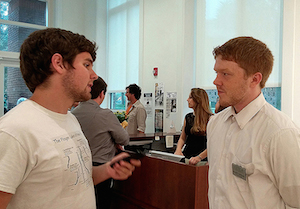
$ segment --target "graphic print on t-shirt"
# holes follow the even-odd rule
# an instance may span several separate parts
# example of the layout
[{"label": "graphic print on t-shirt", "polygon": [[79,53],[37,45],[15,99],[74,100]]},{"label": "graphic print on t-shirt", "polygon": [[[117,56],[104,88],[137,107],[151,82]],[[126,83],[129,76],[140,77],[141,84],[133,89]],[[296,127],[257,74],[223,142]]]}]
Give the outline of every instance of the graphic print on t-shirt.
[{"label": "graphic print on t-shirt", "polygon": [[52,140],[53,141],[57,150],[62,157],[63,169],[64,167],[63,174],[63,184],[66,184],[65,190],[73,191],[86,188],[91,185],[92,177],[91,154],[87,140],[81,132],[77,132],[75,133],[71,133],[64,136],[60,136]]}]

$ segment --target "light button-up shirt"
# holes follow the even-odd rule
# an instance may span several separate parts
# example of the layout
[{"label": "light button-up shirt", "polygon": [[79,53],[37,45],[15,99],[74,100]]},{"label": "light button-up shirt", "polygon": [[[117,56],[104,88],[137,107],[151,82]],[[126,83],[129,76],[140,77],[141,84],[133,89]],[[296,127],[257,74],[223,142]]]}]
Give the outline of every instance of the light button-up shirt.
[{"label": "light button-up shirt", "polygon": [[298,208],[300,205],[300,132],[298,128],[286,115],[276,109],[265,101],[263,94],[261,94],[237,114],[232,107],[226,109],[212,117],[209,122],[207,129],[209,172],[209,204],[211,209],[225,209],[232,208],[241,209],[245,208],[254,209],[284,209],[288,206]]}]

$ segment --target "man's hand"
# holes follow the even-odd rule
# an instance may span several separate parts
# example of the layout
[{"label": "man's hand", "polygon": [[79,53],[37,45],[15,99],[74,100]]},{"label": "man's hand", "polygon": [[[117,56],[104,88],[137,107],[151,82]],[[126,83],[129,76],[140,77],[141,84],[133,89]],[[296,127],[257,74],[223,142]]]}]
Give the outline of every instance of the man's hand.
[{"label": "man's hand", "polygon": [[[110,174],[111,178],[118,180],[124,180],[131,176],[133,171],[135,170],[135,167],[137,167],[141,166],[141,161],[136,159],[131,159],[130,162],[131,163],[121,160],[129,156],[129,154],[125,153],[121,153],[115,157],[109,162],[105,164],[107,167],[107,172]],[[110,165],[114,164],[113,165],[113,166]]]},{"label": "man's hand", "polygon": [[130,162],[131,163],[121,160],[129,156],[129,154],[124,152],[122,152],[116,156],[110,161],[102,165],[98,166],[93,166],[93,180],[95,185],[96,185],[110,178],[112,178],[118,180],[124,180],[131,176],[133,171],[135,170],[135,167],[137,167],[141,166],[141,160],[131,159]]}]

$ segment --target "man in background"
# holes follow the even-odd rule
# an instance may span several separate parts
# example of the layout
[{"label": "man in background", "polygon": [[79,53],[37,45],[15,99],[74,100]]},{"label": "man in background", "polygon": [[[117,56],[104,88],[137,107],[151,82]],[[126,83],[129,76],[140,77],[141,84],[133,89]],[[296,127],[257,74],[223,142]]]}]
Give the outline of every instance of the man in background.
[{"label": "man in background", "polygon": [[92,158],[90,149],[87,141],[76,118],[67,110],[77,101],[85,101],[91,98],[90,92],[94,80],[98,77],[93,70],[93,63],[96,58],[96,45],[81,35],[57,28],[50,28],[33,32],[22,44],[20,52],[20,66],[21,72],[27,86],[32,93],[32,97],[16,106],[0,119],[0,209],[29,208],[64,209],[84,208],[89,209],[96,209],[94,190],[94,185],[111,178],[122,180],[129,178],[136,166],[140,166],[141,162],[137,160],[131,160],[130,163],[121,160],[129,154],[122,153],[103,165],[92,168]]},{"label": "man in background", "polygon": [[273,55],[266,45],[260,41],[251,37],[239,37],[230,40],[221,46],[214,48],[215,65],[214,69],[217,75],[214,81],[218,91],[220,105],[225,107],[230,106],[212,117],[209,121],[207,130],[209,170],[209,204],[211,209],[224,208],[261,208],[284,209],[288,207],[296,208],[300,207],[300,133],[299,128],[286,115],[267,103],[261,91],[271,73],[273,65]]},{"label": "man in background", "polygon": [[[108,109],[104,109],[100,107],[100,106],[105,98],[105,94],[107,89],[107,85],[104,80],[99,76],[98,79],[94,81],[91,90],[91,99],[87,101],[82,102],[71,112],[75,115],[79,122],[83,132],[87,139],[89,143],[92,155],[93,166],[98,166],[104,164],[112,159],[115,155],[117,149],[121,149],[123,145],[127,145],[129,142],[129,136],[125,129],[120,125],[119,121],[112,111]],[[110,208],[111,196],[111,187],[112,181],[109,179],[95,186],[95,190],[96,198],[97,208]]]},{"label": "man in background", "polygon": [[141,89],[137,84],[132,84],[126,87],[126,94],[125,94],[128,100],[128,106],[126,112],[126,116],[128,119],[128,125],[126,129],[129,134],[133,134],[144,133],[146,128],[146,122],[147,114],[145,108],[141,102],[140,101],[141,93]]}]

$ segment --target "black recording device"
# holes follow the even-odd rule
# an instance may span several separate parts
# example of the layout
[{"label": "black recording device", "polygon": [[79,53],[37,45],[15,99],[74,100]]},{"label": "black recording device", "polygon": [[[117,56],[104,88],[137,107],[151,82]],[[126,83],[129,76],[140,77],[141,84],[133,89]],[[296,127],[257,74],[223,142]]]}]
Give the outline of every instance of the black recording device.
[{"label": "black recording device", "polygon": [[[128,150],[123,150],[125,151],[121,151],[129,154],[129,156],[122,159],[120,160],[126,161],[130,163],[130,159],[140,159],[144,157],[146,155],[141,151],[137,150],[137,152],[130,151]],[[115,163],[119,163],[119,161],[113,163],[109,166],[113,167]]]}]

